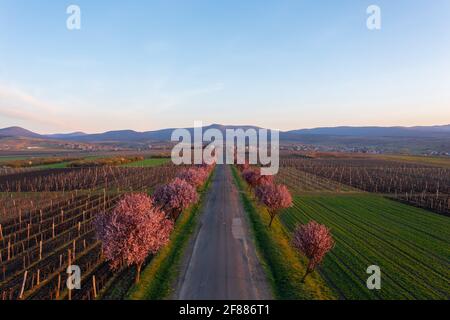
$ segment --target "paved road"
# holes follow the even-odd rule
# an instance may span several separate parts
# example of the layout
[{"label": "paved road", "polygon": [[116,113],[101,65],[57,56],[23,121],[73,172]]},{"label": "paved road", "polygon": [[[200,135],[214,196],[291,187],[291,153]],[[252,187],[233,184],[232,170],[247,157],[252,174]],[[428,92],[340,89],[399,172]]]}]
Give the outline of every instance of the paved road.
[{"label": "paved road", "polygon": [[263,270],[256,255],[255,247],[251,238],[238,191],[233,181],[231,167],[224,165],[218,165],[201,217],[199,229],[187,251],[174,298],[191,300],[206,299],[234,299],[238,300],[243,299],[255,300],[260,299],[272,299],[269,287]]}]

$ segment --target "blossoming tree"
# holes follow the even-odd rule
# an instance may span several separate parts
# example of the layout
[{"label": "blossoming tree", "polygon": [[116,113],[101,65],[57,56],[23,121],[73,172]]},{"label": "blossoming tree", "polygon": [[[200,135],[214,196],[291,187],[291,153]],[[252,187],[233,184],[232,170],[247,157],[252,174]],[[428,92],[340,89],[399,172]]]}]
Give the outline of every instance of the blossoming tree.
[{"label": "blossoming tree", "polygon": [[271,226],[273,221],[276,216],[281,210],[292,206],[292,198],[290,193],[288,189],[285,185],[277,184],[263,184],[256,188],[255,192],[256,196],[260,203],[264,204],[268,209],[270,216],[269,229]]},{"label": "blossoming tree", "polygon": [[206,172],[206,171],[201,168],[189,168],[181,171],[177,176],[179,178],[186,181],[187,182],[197,188],[199,188],[205,182],[207,173]]},{"label": "blossoming tree", "polygon": [[156,189],[153,195],[154,204],[158,206],[174,221],[178,218],[182,211],[190,205],[198,201],[198,195],[195,187],[186,181],[177,177],[173,181]]},{"label": "blossoming tree", "polygon": [[157,253],[161,247],[168,243],[171,232],[173,228],[173,222],[165,217],[164,212],[154,206],[150,197],[145,194],[127,194],[121,199],[110,213],[101,213],[96,217],[95,224],[98,239],[102,241],[104,254],[112,269],[116,270],[125,265],[127,266],[136,265],[136,277],[135,281],[139,283],[141,268],[148,255]]},{"label": "blossoming tree", "polygon": [[306,273],[301,281],[305,280],[308,274],[312,273],[321,262],[328,251],[332,249],[334,245],[334,241],[328,228],[324,225],[322,225],[314,221],[312,221],[305,225],[299,225],[294,232],[292,241],[293,245],[298,251],[306,256],[309,260]]}]

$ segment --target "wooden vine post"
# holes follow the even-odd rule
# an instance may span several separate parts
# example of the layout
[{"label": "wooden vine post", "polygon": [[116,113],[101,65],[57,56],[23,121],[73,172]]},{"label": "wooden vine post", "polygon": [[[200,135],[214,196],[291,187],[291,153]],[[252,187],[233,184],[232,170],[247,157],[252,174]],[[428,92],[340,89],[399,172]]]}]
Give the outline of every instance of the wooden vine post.
[{"label": "wooden vine post", "polygon": [[95,300],[97,298],[97,294],[96,283],[95,275],[94,274],[92,278],[93,292]]},{"label": "wooden vine post", "polygon": [[23,297],[26,281],[28,273],[28,271],[25,271],[24,274],[23,281],[19,297],[19,299],[22,299]]}]

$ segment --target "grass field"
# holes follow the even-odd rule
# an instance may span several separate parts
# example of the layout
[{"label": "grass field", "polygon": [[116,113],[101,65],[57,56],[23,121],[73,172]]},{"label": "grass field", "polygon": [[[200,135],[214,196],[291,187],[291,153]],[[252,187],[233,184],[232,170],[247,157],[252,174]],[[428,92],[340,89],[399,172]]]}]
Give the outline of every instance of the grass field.
[{"label": "grass field", "polygon": [[[125,164],[119,166],[124,167],[152,167],[161,165],[169,162],[170,158],[149,158],[143,160]],[[54,169],[67,168],[71,165],[71,161],[64,161],[62,162],[32,166],[32,168],[37,169]],[[0,159],[0,165],[2,162],[6,163],[7,161],[22,160],[27,159],[24,157],[5,157]],[[89,156],[82,159],[87,161],[105,158],[101,156]]]},{"label": "grass field", "polygon": [[123,167],[149,167],[158,166],[169,162],[170,159],[168,158],[148,158],[150,159],[145,159],[141,161],[134,162],[123,165]]},{"label": "grass field", "polygon": [[[289,233],[297,224],[315,220],[328,226],[336,241],[336,246],[325,259],[320,269],[320,273],[340,298],[353,299],[450,299],[450,218],[389,200],[377,195],[360,194],[358,195],[303,195],[294,197],[294,207],[287,210],[279,217]],[[368,290],[366,286],[367,275],[366,270],[369,265],[377,265],[381,268],[382,278],[382,290]]]},{"label": "grass field", "polygon": [[19,160],[24,160],[29,158],[30,157],[20,156],[0,156],[0,163],[5,162]]}]

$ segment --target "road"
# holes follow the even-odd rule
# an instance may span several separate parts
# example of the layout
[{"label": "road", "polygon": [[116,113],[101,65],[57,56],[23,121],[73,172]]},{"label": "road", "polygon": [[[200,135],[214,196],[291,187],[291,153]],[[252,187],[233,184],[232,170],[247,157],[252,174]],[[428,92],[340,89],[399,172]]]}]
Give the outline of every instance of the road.
[{"label": "road", "polygon": [[206,299],[217,300],[221,299],[226,300],[255,300],[272,298],[266,277],[257,257],[254,243],[249,232],[249,228],[238,190],[234,183],[230,166],[224,165],[217,165],[215,175],[205,202],[198,230],[187,250],[175,294],[175,299],[199,300]]}]

